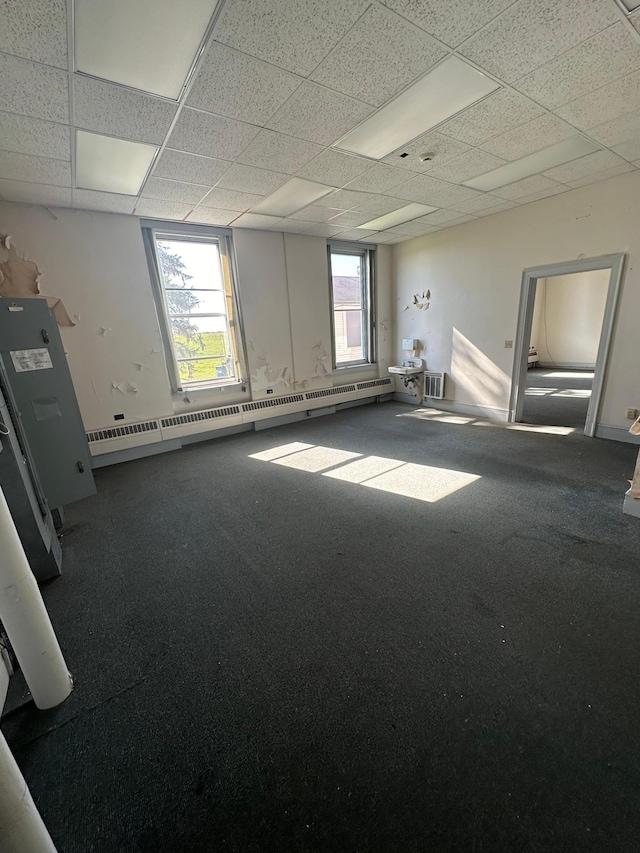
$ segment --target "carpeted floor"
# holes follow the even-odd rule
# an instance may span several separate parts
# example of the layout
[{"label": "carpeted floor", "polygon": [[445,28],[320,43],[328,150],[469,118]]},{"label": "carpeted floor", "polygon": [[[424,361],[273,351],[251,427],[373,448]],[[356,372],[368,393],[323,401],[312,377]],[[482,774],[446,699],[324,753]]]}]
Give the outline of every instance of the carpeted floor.
[{"label": "carpeted floor", "polygon": [[46,600],[77,684],[71,699],[53,712],[21,711],[2,725],[61,853],[473,853],[636,853],[640,834],[640,767],[638,649],[640,638],[640,523],[620,511],[637,450],[633,445],[515,430],[482,422],[444,423],[402,404],[387,402],[262,432],[242,434],[96,472],[99,494],[68,508],[64,576],[44,589]]},{"label": "carpeted floor", "polygon": [[593,371],[564,370],[559,368],[533,368],[528,371],[523,412],[523,421],[527,423],[567,426],[579,429],[584,428],[593,380]]}]

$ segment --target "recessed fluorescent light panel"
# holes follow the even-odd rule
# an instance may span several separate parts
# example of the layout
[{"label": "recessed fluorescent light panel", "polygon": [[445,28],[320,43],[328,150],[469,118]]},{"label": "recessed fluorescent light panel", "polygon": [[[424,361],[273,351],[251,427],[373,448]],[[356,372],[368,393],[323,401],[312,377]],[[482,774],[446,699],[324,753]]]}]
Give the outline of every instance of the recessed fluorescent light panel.
[{"label": "recessed fluorescent light panel", "polygon": [[158,149],[156,146],[109,137],[78,130],[76,140],[76,186],[79,188],[131,195],[137,195]]},{"label": "recessed fluorescent light panel", "polygon": [[204,37],[218,0],[181,0],[180,4],[172,0],[75,0],[75,70],[101,78],[172,99],[178,98]]},{"label": "recessed fluorescent light panel", "polygon": [[287,216],[309,205],[332,192],[335,188],[299,178],[293,178],[276,190],[255,206],[251,208],[251,213],[257,213],[276,216]]},{"label": "recessed fluorescent light panel", "polygon": [[600,146],[583,136],[577,135],[565,140],[467,181],[463,185],[479,190],[489,191],[539,173],[602,149]]},{"label": "recessed fluorescent light panel", "polygon": [[333,147],[374,159],[380,159],[486,96],[500,88],[499,84],[457,57],[452,56],[446,59],[360,125],[341,138]]},{"label": "recessed fluorescent light panel", "polygon": [[631,12],[640,7],[640,0],[621,0],[622,5],[626,11]]},{"label": "recessed fluorescent light panel", "polygon": [[438,208],[417,203],[412,203],[392,212],[379,217],[358,227],[362,228],[376,230],[382,230],[396,226],[437,210]]}]

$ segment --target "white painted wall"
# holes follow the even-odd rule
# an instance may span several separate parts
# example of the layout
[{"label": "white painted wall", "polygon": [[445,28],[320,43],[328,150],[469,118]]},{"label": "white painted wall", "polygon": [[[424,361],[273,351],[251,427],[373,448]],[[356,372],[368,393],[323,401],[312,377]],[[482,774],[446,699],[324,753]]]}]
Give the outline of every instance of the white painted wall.
[{"label": "white painted wall", "polygon": [[[424,355],[429,369],[447,372],[446,397],[456,407],[479,413],[484,410],[506,419],[513,366],[513,350],[504,348],[505,340],[515,340],[523,268],[618,252],[629,252],[622,287],[598,423],[628,429],[625,408],[640,405],[640,377],[638,343],[638,318],[640,314],[640,232],[637,226],[640,216],[640,173],[634,173],[586,187],[405,242],[393,247],[396,309],[395,356],[401,358],[400,343],[403,337],[415,337],[427,343]],[[412,307],[413,295],[427,288],[432,289],[431,307],[427,312]]]},{"label": "white painted wall", "polygon": [[595,270],[589,272],[541,279],[537,283],[531,339],[531,343],[537,350],[540,362],[544,365],[579,368],[594,368],[601,334],[610,275],[609,270]]},{"label": "white painted wall", "polygon": [[[36,262],[44,273],[41,292],[61,297],[71,315],[77,315],[77,325],[61,332],[86,429],[112,426],[114,414],[124,413],[125,423],[251,399],[251,386],[243,393],[238,387],[191,392],[188,401],[171,393],[138,217],[0,202],[0,233],[11,234],[18,249]],[[336,371],[330,378],[320,379],[316,371],[317,342],[330,353],[329,289],[325,238],[238,229],[233,234],[238,268],[240,308],[244,324],[249,371],[253,379],[255,399],[266,396],[258,369],[270,365],[272,378],[286,368],[285,381],[274,384],[274,395],[290,393],[293,389],[323,387],[385,375],[391,356],[390,314],[391,286],[391,249],[382,245],[378,251],[378,305],[386,321],[381,335],[379,364],[354,371]],[[127,382],[137,389],[123,392],[113,387]]]}]

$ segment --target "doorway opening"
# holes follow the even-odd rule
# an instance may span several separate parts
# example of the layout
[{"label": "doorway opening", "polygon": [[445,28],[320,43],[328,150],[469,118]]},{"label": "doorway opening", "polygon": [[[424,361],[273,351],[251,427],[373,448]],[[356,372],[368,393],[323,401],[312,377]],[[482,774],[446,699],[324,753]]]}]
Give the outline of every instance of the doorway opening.
[{"label": "doorway opening", "polygon": [[514,366],[509,421],[570,427],[584,430],[585,435],[593,436],[596,426],[612,332],[616,305],[625,255],[619,254],[524,270],[514,357]]}]

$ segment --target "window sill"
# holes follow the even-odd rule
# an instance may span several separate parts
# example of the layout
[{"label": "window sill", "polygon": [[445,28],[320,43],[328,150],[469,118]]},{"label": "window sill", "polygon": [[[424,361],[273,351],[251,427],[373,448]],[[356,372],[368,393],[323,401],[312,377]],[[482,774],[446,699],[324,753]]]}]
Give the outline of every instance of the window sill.
[{"label": "window sill", "polygon": [[364,371],[369,369],[376,370],[378,366],[377,363],[364,362],[360,363],[342,365],[334,367],[334,372],[359,371]]},{"label": "window sill", "polygon": [[234,379],[226,382],[217,382],[214,384],[186,387],[179,391],[172,391],[172,397],[178,399],[183,399],[184,397],[195,398],[202,396],[207,396],[218,391],[229,391],[241,392],[244,387],[248,390],[248,382]]}]

